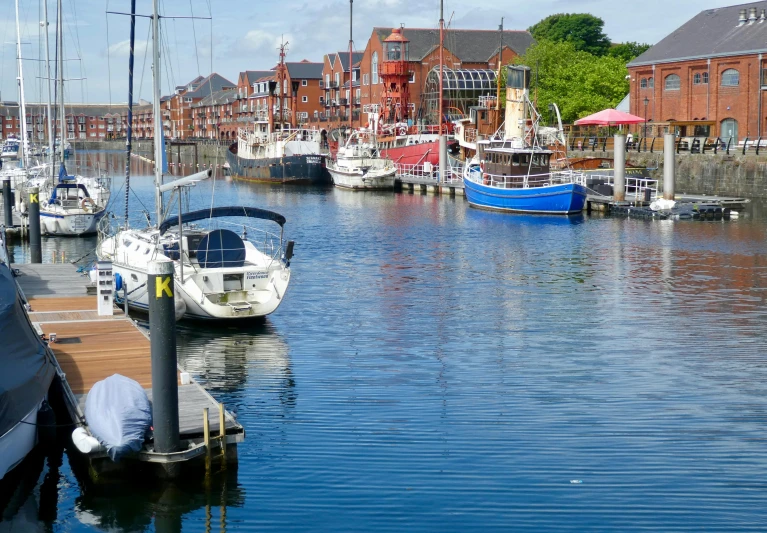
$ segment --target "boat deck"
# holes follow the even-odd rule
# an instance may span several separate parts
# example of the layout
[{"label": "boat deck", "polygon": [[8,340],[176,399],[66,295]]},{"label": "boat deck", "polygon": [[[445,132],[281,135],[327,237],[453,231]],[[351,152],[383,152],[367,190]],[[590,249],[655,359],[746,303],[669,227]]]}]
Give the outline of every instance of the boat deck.
[{"label": "boat deck", "polygon": [[[71,403],[68,407],[74,418],[82,420],[87,394],[95,383],[117,373],[135,380],[144,388],[151,402],[152,394],[151,355],[147,330],[138,325],[116,308],[111,316],[99,316],[96,310],[96,296],[86,295],[89,278],[77,273],[71,264],[49,264],[13,265],[20,272],[16,279],[26,297],[30,307],[29,316],[37,330],[49,339],[55,334],[56,341],[49,343],[71,393]],[[219,429],[218,404],[202,386],[192,380],[191,384],[179,385],[179,427],[182,440],[202,437],[203,430],[203,409],[208,407],[211,433],[217,434]],[[228,411],[224,418],[229,441],[239,442],[244,439],[243,429]]]}]

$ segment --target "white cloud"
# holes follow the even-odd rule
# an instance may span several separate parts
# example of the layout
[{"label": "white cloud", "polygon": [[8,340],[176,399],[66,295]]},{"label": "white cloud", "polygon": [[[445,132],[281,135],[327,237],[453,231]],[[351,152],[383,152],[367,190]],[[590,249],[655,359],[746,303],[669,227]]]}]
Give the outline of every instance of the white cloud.
[{"label": "white cloud", "polygon": [[[126,39],[117,43],[110,45],[107,52],[112,57],[127,57],[130,51],[129,44],[129,40]],[[147,48],[148,44],[146,40],[138,40],[134,42],[134,56],[143,56]]]}]

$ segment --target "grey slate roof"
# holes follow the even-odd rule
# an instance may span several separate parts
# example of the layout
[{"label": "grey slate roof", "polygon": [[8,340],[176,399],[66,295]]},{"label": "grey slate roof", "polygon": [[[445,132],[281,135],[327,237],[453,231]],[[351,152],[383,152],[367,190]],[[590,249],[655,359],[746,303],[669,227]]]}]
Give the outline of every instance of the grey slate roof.
[{"label": "grey slate roof", "polygon": [[318,63],[304,61],[300,62],[286,62],[286,64],[290,78],[294,80],[301,79],[321,79],[324,65],[323,63]]},{"label": "grey slate roof", "polygon": [[[445,32],[444,47],[457,57],[463,62],[474,63],[481,63],[489,61],[492,57],[498,53],[499,41],[499,32],[495,30],[456,30],[452,29]],[[404,28],[403,34],[410,42],[410,61],[420,61],[439,45],[439,29],[430,29]],[[503,45],[509,48],[519,55],[523,55],[535,41],[528,31],[506,30],[503,33]],[[391,34],[392,28],[384,28],[378,27],[373,29],[382,42]]]},{"label": "grey slate roof", "polygon": [[[337,52],[337,56],[340,58],[343,71],[348,73],[349,67],[348,65],[349,61],[349,54],[348,50]],[[352,62],[353,66],[357,65],[361,60],[364,54],[363,52],[352,52]]]},{"label": "grey slate roof", "polygon": [[755,53],[767,51],[767,22],[748,24],[738,27],[739,13],[741,9],[757,8],[757,17],[761,14],[761,9],[767,9],[767,0],[702,11],[641,55],[630,62],[627,66],[637,66],[675,61]]},{"label": "grey slate roof", "polygon": [[212,94],[205,97],[198,102],[192,105],[192,107],[203,107],[215,105],[223,105],[228,104],[236,100],[238,95],[236,91],[230,90],[225,90],[217,91]]},{"label": "grey slate roof", "polygon": [[189,83],[200,83],[196,90],[185,93],[183,97],[194,98],[203,98],[215,92],[220,91],[227,87],[231,89],[236,88],[236,84],[230,81],[216,73],[214,73],[203,79],[197,78]]},{"label": "grey slate roof", "polygon": [[248,85],[252,85],[260,79],[272,75],[272,71],[249,71],[244,72],[246,79]]}]

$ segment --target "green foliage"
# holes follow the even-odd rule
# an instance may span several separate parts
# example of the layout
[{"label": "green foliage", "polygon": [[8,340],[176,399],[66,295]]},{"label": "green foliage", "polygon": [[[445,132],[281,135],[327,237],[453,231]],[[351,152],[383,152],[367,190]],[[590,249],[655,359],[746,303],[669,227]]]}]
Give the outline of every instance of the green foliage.
[{"label": "green foliage", "polygon": [[604,22],[601,18],[588,14],[566,14],[560,13],[547,17],[528,29],[534,38],[538,41],[542,41],[571,42],[577,50],[600,56],[607,54],[611,44],[603,30]]},{"label": "green foliage", "polygon": [[[595,112],[608,108],[614,108],[625,96],[629,91],[629,82],[626,78],[628,71],[622,58],[607,56],[599,57],[577,49],[573,42],[555,42],[542,40],[538,42],[528,50],[527,54],[516,59],[516,63],[529,66],[532,70],[531,97],[535,95],[537,86],[538,109],[545,118],[550,103],[556,103],[561,111],[563,121],[569,123]],[[538,72],[536,83],[536,67]]]},{"label": "green foliage", "polygon": [[613,46],[607,51],[609,56],[621,58],[626,64],[643,53],[650,48],[650,44],[642,44],[635,42],[628,42],[622,43]]}]

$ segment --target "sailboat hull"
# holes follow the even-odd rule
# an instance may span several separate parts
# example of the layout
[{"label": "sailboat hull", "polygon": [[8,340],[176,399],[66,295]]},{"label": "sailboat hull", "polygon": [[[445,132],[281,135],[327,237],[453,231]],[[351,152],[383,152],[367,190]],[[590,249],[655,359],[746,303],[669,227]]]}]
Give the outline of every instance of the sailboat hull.
[{"label": "sailboat hull", "polygon": [[0,480],[24,459],[27,455],[37,445],[37,416],[39,406],[35,406],[35,408],[26,415],[24,419],[0,437]]},{"label": "sailboat hull", "polygon": [[89,235],[97,233],[99,222],[107,212],[103,210],[96,213],[60,214],[41,211],[41,232],[46,235],[57,236],[78,236]]}]

